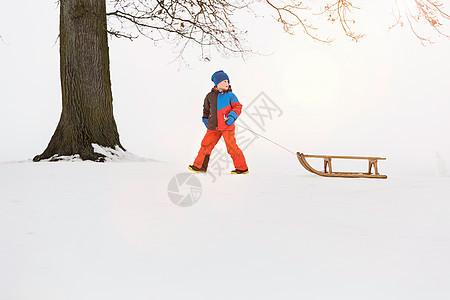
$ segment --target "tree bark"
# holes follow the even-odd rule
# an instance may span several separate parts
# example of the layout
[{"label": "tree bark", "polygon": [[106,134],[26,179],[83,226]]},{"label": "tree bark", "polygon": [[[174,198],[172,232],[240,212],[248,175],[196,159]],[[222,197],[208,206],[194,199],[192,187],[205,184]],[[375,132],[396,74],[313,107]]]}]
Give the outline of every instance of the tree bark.
[{"label": "tree bark", "polygon": [[45,151],[32,160],[37,161],[50,158],[55,161],[60,156],[69,156],[77,154],[84,160],[102,161],[102,155],[93,152],[92,143],[112,148],[118,146],[123,149],[120,143],[119,136],[113,114],[109,53],[106,20],[106,0],[60,0],[60,71],[62,95],[62,111],[59,123]]}]

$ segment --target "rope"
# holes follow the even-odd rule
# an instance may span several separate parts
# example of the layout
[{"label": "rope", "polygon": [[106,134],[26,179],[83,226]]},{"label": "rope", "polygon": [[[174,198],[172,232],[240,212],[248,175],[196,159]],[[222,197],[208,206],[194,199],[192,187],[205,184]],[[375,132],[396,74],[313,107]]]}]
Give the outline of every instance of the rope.
[{"label": "rope", "polygon": [[297,154],[293,152],[279,144],[259,134],[245,127],[235,123],[235,125],[240,127],[253,133],[254,134],[263,138],[278,146],[291,153],[295,155]]}]

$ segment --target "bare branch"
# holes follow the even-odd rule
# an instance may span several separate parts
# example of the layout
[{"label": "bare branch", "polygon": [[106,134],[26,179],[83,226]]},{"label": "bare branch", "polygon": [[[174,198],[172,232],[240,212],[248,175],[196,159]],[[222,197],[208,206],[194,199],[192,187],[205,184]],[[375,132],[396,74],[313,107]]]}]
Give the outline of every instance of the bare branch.
[{"label": "bare branch", "polygon": [[433,43],[432,36],[425,36],[424,32],[427,28],[431,28],[434,33],[438,36],[450,39],[450,35],[444,33],[443,28],[445,23],[450,23],[450,15],[445,12],[443,4],[436,0],[414,0],[411,5],[403,0],[395,0],[394,4],[392,8],[392,12],[396,21],[389,29],[399,26],[403,27],[405,24],[405,19],[408,26],[416,37],[420,40],[423,45],[425,45]]},{"label": "bare branch", "polygon": [[351,30],[350,24],[354,24],[357,22],[353,19],[348,19],[347,15],[352,13],[352,9],[360,9],[354,6],[350,1],[346,0],[338,0],[334,2],[326,4],[323,10],[320,14],[327,15],[328,21],[333,22],[338,21],[344,31],[346,35],[356,42],[357,42],[365,35],[361,34],[357,34]]},{"label": "bare branch", "polygon": [[179,47],[180,53],[184,52],[190,43],[196,44],[201,47],[202,59],[206,48],[212,47],[223,54],[240,54],[252,52],[243,45],[245,41],[245,32],[238,30],[234,25],[232,18],[234,11],[247,8],[249,4],[244,2],[238,5],[234,4],[230,1],[219,0],[214,1],[210,0],[205,2],[192,0],[178,1],[155,0],[151,1],[143,0],[114,0],[110,2],[114,9],[106,15],[111,24],[118,23],[119,27],[110,26],[109,32],[114,36],[133,39],[140,35],[145,36],[155,41],[164,40]]},{"label": "bare branch", "polygon": [[[251,8],[256,4],[265,4],[274,12],[275,19],[279,22],[286,33],[293,35],[296,28],[300,28],[306,35],[319,42],[328,43],[333,41],[329,38],[323,38],[319,36],[317,27],[313,25],[311,17],[318,16],[325,16],[329,22],[338,24],[340,29],[356,43],[365,35],[355,32],[352,28],[356,22],[352,16],[359,8],[354,6],[351,0],[327,0],[316,14],[312,9],[299,0],[248,0],[242,1],[230,0],[108,0],[108,33],[115,37],[133,40],[139,36],[145,36],[156,42],[165,41],[175,46],[179,52],[178,58],[182,59],[183,52],[192,44],[199,46],[201,59],[208,60],[211,48],[223,55],[244,55],[252,52],[246,45],[246,36],[247,32],[236,27],[234,20],[235,13],[244,10],[251,15],[257,16]],[[393,13],[397,21],[391,28],[400,25],[407,24],[411,30],[423,43],[430,42],[430,38],[426,37],[416,29],[418,22],[425,23],[430,26],[441,36],[450,38],[443,30],[442,24],[450,19],[443,6],[438,0],[407,0],[414,4],[415,8],[414,12],[397,4],[406,0],[394,0]]]},{"label": "bare branch", "polygon": [[302,7],[302,2],[293,2],[289,5],[277,6],[274,2],[270,0],[266,0],[267,4],[275,10],[278,16],[277,21],[281,23],[285,32],[292,35],[294,27],[300,25],[303,29],[306,34],[315,40],[326,43],[330,43],[332,41],[329,39],[322,39],[315,35],[311,33],[313,31],[318,29],[314,27],[311,24],[307,23],[306,19],[302,19],[298,14],[303,10],[309,10],[310,8],[306,7]]}]

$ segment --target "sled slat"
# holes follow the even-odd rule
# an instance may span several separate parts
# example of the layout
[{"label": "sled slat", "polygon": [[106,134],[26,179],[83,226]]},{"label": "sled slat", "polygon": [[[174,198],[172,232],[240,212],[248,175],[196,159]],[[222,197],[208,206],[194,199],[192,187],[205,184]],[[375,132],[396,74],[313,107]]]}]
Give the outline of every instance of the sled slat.
[{"label": "sled slat", "polygon": [[350,156],[341,156],[323,155],[311,155],[303,154],[304,157],[319,158],[326,158],[345,159],[353,159],[378,160],[386,160],[386,158],[380,157],[368,157]]},{"label": "sled slat", "polygon": [[[367,157],[345,156],[317,155],[306,155],[302,153],[297,152],[297,156],[299,161],[304,168],[309,171],[320,176],[331,177],[359,178],[373,178],[386,179],[387,177],[386,175],[382,175],[378,173],[378,160],[386,160],[386,158],[378,157]],[[331,161],[336,158],[339,159],[357,159],[368,160],[368,173],[358,172],[333,172]],[[319,171],[315,169],[306,161],[306,157],[315,158],[320,158],[324,159],[324,171]],[[372,174],[372,167],[373,167],[375,174]]]}]

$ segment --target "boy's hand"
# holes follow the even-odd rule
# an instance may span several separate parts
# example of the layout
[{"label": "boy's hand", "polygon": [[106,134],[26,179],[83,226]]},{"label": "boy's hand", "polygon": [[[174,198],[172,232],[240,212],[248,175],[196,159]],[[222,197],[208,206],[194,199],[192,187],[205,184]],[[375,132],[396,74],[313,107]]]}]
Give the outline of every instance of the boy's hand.
[{"label": "boy's hand", "polygon": [[233,116],[229,115],[225,120],[225,123],[230,126],[231,125],[235,122],[235,118]]},{"label": "boy's hand", "polygon": [[207,118],[202,118],[203,123],[205,124],[206,128],[208,128],[209,119]]},{"label": "boy's hand", "polygon": [[228,115],[225,120],[225,123],[229,126],[233,124],[237,118],[238,116],[235,111],[230,111]]}]

